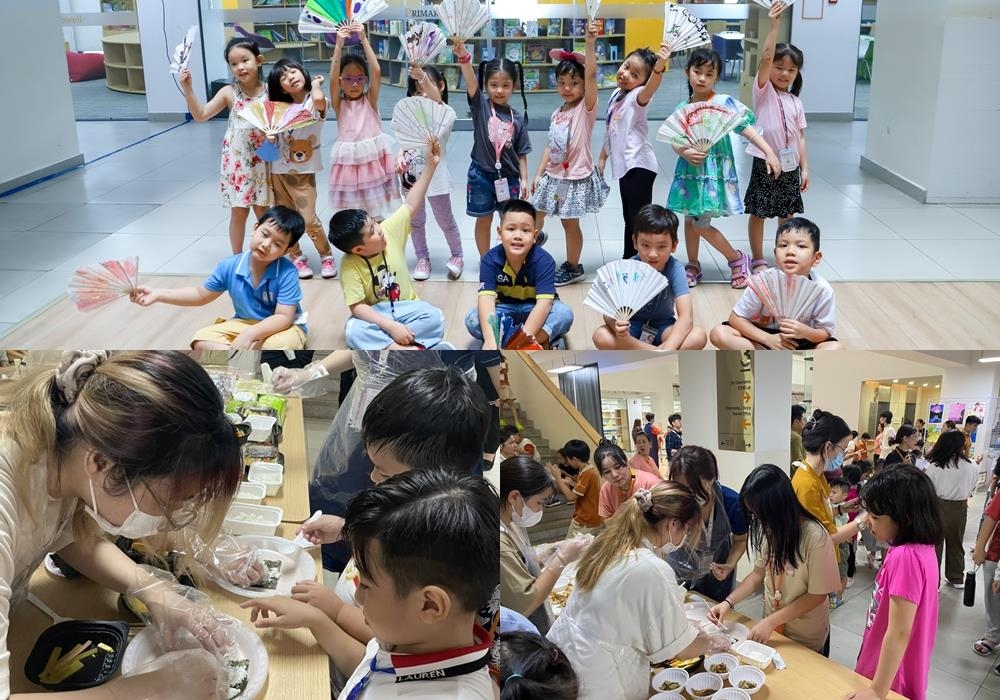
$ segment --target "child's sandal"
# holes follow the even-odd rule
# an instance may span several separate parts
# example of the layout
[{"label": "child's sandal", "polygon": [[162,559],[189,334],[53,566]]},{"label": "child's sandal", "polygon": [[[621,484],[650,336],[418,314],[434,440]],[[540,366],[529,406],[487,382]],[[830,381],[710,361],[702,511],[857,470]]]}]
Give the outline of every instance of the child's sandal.
[{"label": "child's sandal", "polygon": [[764,271],[768,268],[768,263],[766,259],[753,259],[750,264],[751,270],[751,274],[757,274]]},{"label": "child's sandal", "polygon": [[728,263],[732,271],[731,275],[731,287],[734,289],[745,289],[750,275],[750,257],[744,252],[739,250],[739,258],[735,261]]},{"label": "child's sandal", "polygon": [[985,638],[982,638],[973,644],[973,648],[976,653],[981,656],[991,656],[994,652],[994,643],[993,643]]},{"label": "child's sandal", "polygon": [[696,262],[690,262],[685,265],[685,271],[689,288],[695,287],[702,278],[702,269],[699,262],[695,261]]}]

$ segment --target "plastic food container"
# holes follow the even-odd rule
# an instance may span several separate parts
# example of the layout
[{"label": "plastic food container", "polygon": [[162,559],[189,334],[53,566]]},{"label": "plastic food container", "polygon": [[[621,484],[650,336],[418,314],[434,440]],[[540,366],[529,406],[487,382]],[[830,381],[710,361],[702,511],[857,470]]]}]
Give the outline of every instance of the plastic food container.
[{"label": "plastic food container", "polygon": [[750,697],[745,690],[729,687],[718,691],[712,698],[712,700],[750,700]]},{"label": "plastic food container", "polygon": [[[734,688],[740,689],[749,695],[756,694],[765,683],[766,679],[763,671],[753,666],[741,666],[729,673],[729,683]],[[742,682],[753,684],[755,688],[741,688],[739,684]]]},{"label": "plastic food container", "polygon": [[260,505],[266,494],[266,485],[261,483],[251,482],[241,482],[235,496],[235,501]]},{"label": "plastic food container", "polygon": [[[740,666],[739,660],[736,656],[726,653],[719,653],[708,656],[704,661],[704,667],[705,671],[718,676],[724,680],[730,675],[728,674]],[[727,671],[723,672],[712,671],[712,666],[720,664],[725,665]]]},{"label": "plastic food container", "polygon": [[283,515],[283,510],[277,507],[235,503],[229,508],[224,523],[224,528],[235,534],[243,534],[274,535]]},{"label": "plastic food container", "polygon": [[[58,623],[46,629],[38,639],[25,664],[25,676],[32,682],[50,690],[64,691],[88,688],[102,684],[117,672],[128,637],[129,627],[128,622],[72,620]],[[77,670],[58,682],[41,678],[50,661],[54,665],[60,657],[66,658],[75,648],[80,650]],[[85,650],[77,645],[87,645]]]},{"label": "plastic food container", "polygon": [[736,653],[743,663],[756,667],[762,670],[766,669],[771,663],[776,651],[774,648],[754,642],[750,640],[744,640],[731,649]]},{"label": "plastic food container", "polygon": [[718,676],[714,674],[703,672],[690,677],[684,686],[686,692],[689,697],[694,699],[703,698],[710,698],[717,692],[723,688],[724,681]]},{"label": "plastic food container", "polygon": [[[654,676],[652,682],[652,689],[658,693],[655,697],[676,695],[679,696],[689,678],[688,671],[681,669],[669,668],[661,671]],[[675,688],[665,689],[664,685],[670,683],[678,683]]]},{"label": "plastic food container", "polygon": [[652,696],[651,696],[650,700],[685,700],[683,695],[672,692],[659,692]]},{"label": "plastic food container", "polygon": [[248,439],[252,442],[265,442],[270,440],[273,429],[277,421],[277,417],[271,416],[249,414],[244,420],[251,426],[251,432]]},{"label": "plastic food container", "polygon": [[280,491],[283,481],[283,469],[281,465],[257,462],[250,465],[247,480],[252,483],[256,483],[264,485],[266,490],[266,496],[275,496]]}]

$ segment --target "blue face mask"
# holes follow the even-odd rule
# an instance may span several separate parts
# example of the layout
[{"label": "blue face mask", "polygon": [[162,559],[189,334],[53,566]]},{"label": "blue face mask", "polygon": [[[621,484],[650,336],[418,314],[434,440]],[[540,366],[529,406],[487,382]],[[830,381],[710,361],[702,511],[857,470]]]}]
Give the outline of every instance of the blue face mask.
[{"label": "blue face mask", "polygon": [[844,460],[844,455],[842,452],[838,452],[838,453],[832,460],[828,460],[825,465],[825,472],[832,472],[837,470],[841,468],[843,464]]}]

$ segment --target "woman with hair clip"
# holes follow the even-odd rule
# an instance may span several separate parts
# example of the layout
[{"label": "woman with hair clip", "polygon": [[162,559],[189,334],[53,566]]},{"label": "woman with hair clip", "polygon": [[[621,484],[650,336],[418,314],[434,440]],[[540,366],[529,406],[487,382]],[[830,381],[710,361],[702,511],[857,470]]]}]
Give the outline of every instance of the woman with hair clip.
[{"label": "woman with hair clip", "polygon": [[[9,627],[9,611],[26,595],[28,581],[48,551],[55,552],[78,572],[113,590],[138,595],[163,638],[172,641],[178,628],[186,628],[208,650],[219,656],[232,644],[221,618],[211,608],[186,599],[180,591],[131,560],[103,534],[139,539],[153,537],[194,524],[203,542],[213,542],[244,471],[238,437],[225,415],[222,399],[205,370],[187,355],[177,352],[132,352],[111,356],[106,352],[65,351],[57,368],[46,370],[15,384],[0,403],[8,410],[0,415],[0,617],[0,697],[11,697],[7,638],[18,631]],[[160,669],[72,694],[74,698],[204,698],[225,677],[221,663],[202,650],[175,658]]]},{"label": "woman with hair clip", "polygon": [[[823,525],[797,499],[786,474],[775,465],[765,464],[755,469],[745,481],[740,493],[740,501],[749,521],[749,537],[757,556],[753,569],[729,596],[710,610],[709,618],[718,623],[742,600],[763,590],[763,619],[751,628],[748,638],[765,645],[776,631],[803,645],[828,657],[830,645],[829,607],[826,603],[828,594],[840,590],[840,579],[832,542]],[[856,533],[858,526],[852,523],[851,527]]]},{"label": "woman with hair clip", "polygon": [[530,457],[519,455],[504,460],[500,465],[500,555],[501,605],[524,615],[544,634],[549,629],[550,621],[545,602],[566,565],[577,559],[593,538],[588,535],[583,535],[557,543],[538,553],[531,544],[526,530],[541,521],[545,503],[555,492],[553,478],[544,466]]},{"label": "woman with hair clip", "polygon": [[[961,431],[952,431],[940,435],[926,458],[930,464],[925,472],[933,484],[940,510],[944,528],[944,541],[936,543],[936,552],[939,569],[943,556],[945,560],[945,578],[949,585],[956,588],[964,588],[964,555],[963,538],[966,528],[968,509],[968,500],[972,495],[978,480],[978,467],[964,456],[965,436]],[[905,427],[899,429],[897,436],[903,432]]]},{"label": "woman with hair clip", "polygon": [[560,646],[569,659],[580,680],[581,700],[644,700],[650,696],[649,665],[677,657],[687,658],[729,646],[729,637],[705,635],[687,621],[683,605],[684,592],[664,558],[684,545],[690,530],[698,525],[699,508],[691,489],[675,482],[663,481],[648,489],[640,489],[626,501],[583,555],[577,569],[576,588],[547,637]]},{"label": "woman with hair clip", "polygon": [[602,519],[610,518],[620,506],[634,495],[637,489],[648,489],[663,479],[646,471],[631,468],[624,452],[620,447],[607,440],[602,440],[594,453],[594,464],[604,481],[600,488],[598,513]]},{"label": "woman with hair clip", "polygon": [[889,443],[893,448],[885,458],[883,462],[884,468],[902,464],[913,465],[912,451],[916,448],[919,438],[916,429],[911,425],[902,425],[896,432],[894,437],[890,439]]},{"label": "woman with hair clip", "polygon": [[533,700],[541,697],[547,700],[578,700],[579,686],[576,674],[565,654],[555,644],[538,635],[524,632],[501,633],[498,643],[502,673],[501,690],[501,700]]},{"label": "woman with hair clip", "polygon": [[709,449],[688,444],[676,451],[669,467],[669,479],[688,485],[700,505],[702,525],[691,537],[686,548],[675,553],[668,560],[678,577],[686,582],[689,589],[703,594],[714,600],[721,600],[731,593],[735,584],[735,568],[747,549],[747,526],[737,492],[719,483],[719,472],[715,456]]}]

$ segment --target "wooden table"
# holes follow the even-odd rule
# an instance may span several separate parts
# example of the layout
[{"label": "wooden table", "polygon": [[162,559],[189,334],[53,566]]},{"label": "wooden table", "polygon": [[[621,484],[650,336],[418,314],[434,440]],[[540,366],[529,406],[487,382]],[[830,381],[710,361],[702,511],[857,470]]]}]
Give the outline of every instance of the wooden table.
[{"label": "wooden table", "polygon": [[308,487],[309,467],[305,441],[304,418],[301,398],[288,397],[279,450],[284,457],[284,480],[278,495],[264,498],[263,504],[283,508],[283,521],[287,523],[301,523],[311,515]]}]

